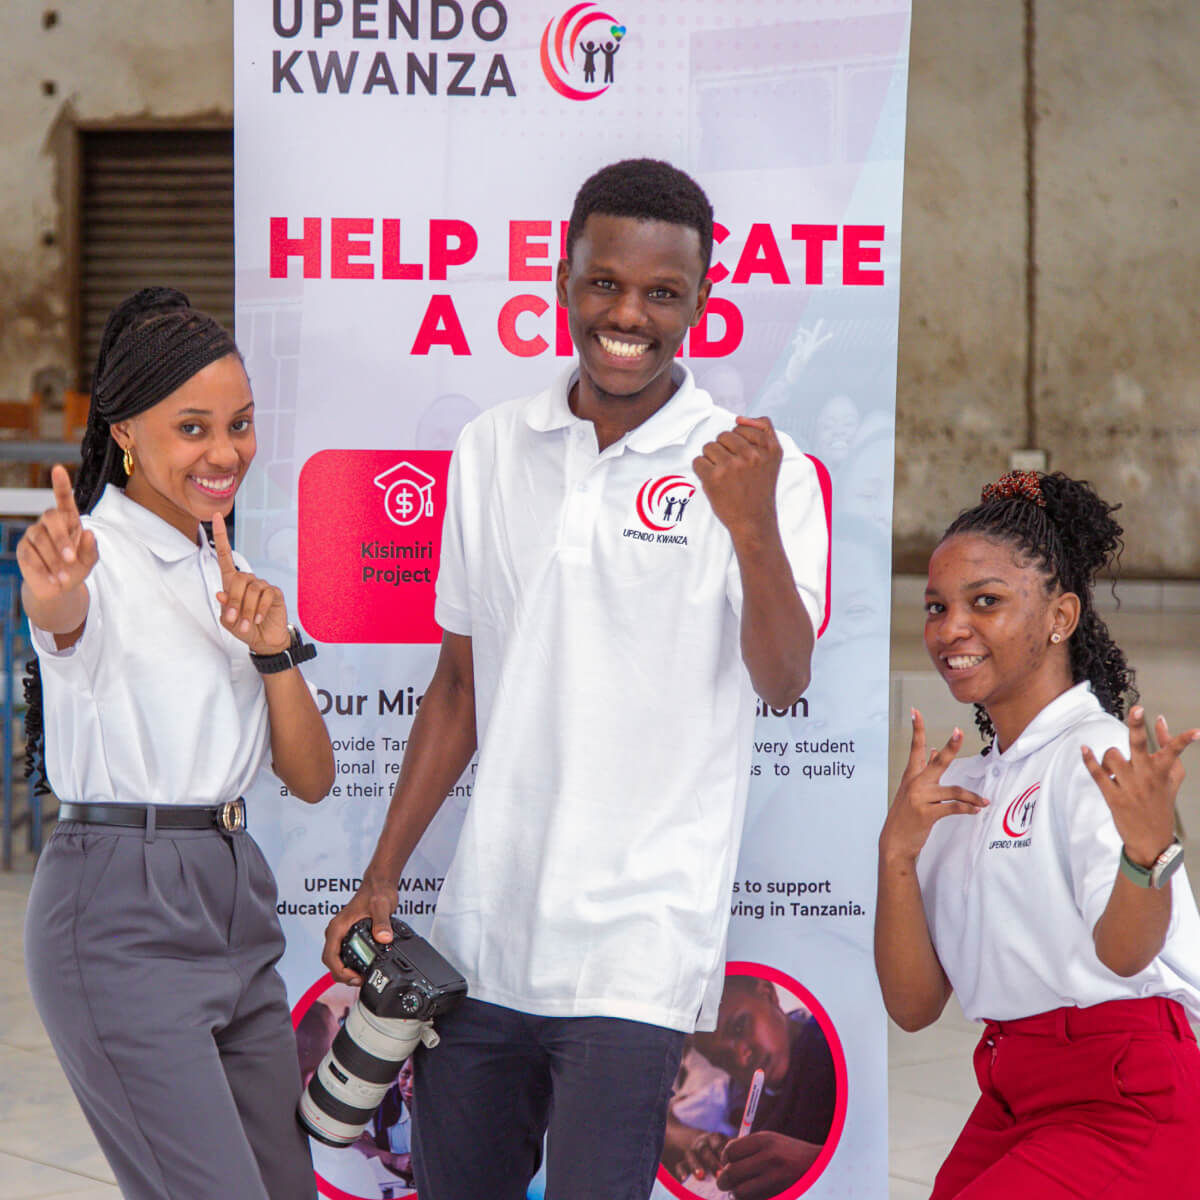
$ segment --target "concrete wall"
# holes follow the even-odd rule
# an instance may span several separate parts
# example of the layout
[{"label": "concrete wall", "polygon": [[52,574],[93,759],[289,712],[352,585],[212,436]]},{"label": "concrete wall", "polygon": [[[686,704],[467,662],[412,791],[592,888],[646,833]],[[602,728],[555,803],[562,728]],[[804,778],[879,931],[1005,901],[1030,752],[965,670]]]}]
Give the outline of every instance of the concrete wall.
[{"label": "concrete wall", "polygon": [[[1125,502],[1125,574],[1179,578],[1200,576],[1200,237],[1200,155],[1192,128],[1200,103],[1200,6],[1192,0],[1128,3],[1123,0],[1036,0],[1036,344],[1033,412],[1037,444],[1048,452],[1050,467],[1090,479],[1106,499]],[[947,0],[914,0],[899,364],[896,537],[897,567],[921,571],[930,544],[952,514],[977,498],[979,485],[1006,469],[1009,450],[1025,444],[1025,214],[1023,12],[1016,0],[963,5]]]},{"label": "concrete wall", "polygon": [[[1200,578],[1200,244],[1194,232],[1200,201],[1200,158],[1191,129],[1200,104],[1200,75],[1192,63],[1200,42],[1200,6],[1193,0],[1037,0],[1037,343],[1033,415],[1037,441],[1053,467],[1091,478],[1107,498],[1126,501],[1127,573]],[[914,0],[900,337],[896,526],[897,566],[918,571],[944,523],[1008,465],[1009,451],[1025,444],[1026,249],[1023,10],[1018,0]],[[4,119],[0,124],[0,397],[26,395],[35,367],[70,364],[70,131],[76,124],[207,123],[231,120],[231,0],[6,0],[0,26]]]},{"label": "concrete wall", "polygon": [[70,328],[73,130],[78,126],[201,125],[232,122],[232,0],[7,0],[0,15],[0,237],[0,398],[25,398],[29,393],[33,371],[44,366],[72,367]]}]

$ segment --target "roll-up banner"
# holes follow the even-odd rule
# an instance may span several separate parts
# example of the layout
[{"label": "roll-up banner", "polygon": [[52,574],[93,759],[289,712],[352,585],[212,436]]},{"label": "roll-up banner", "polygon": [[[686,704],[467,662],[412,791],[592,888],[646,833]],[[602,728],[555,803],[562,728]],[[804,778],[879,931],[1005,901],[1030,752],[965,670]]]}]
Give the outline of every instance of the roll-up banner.
[{"label": "roll-up banner", "polygon": [[[752,1019],[729,1024],[744,1062],[790,1053],[773,1132],[813,1147],[782,1196],[885,1197],[887,1172],[885,1020],[871,961],[876,836],[886,807],[891,507],[902,178],[910,6],[907,0],[601,0],[235,0],[237,333],[255,393],[259,457],[237,500],[237,544],[263,576],[285,588],[290,611],[321,653],[307,668],[335,744],[338,780],[329,799],[309,808],[264,772],[250,797],[252,827],[275,870],[288,949],[282,962],[304,1058],[324,1048],[355,996],[326,975],[320,961],[325,923],[352,895],[372,851],[440,641],[433,608],[449,457],[460,429],[485,407],[544,388],[573,353],[552,280],[575,190],[599,166],[627,157],[665,158],[697,178],[714,204],[717,224],[709,310],[682,350],[700,385],[733,412],[768,416],[825,468],[832,533],[829,610],[806,696],[785,710],[759,706],[746,825],[732,896],[724,1019],[740,1005]],[[407,1086],[404,1077],[357,1144],[341,1151],[314,1145],[319,1191],[336,1200],[412,1195]],[[738,1133],[749,1083],[700,1037],[689,1044],[672,1099],[671,1115],[697,1135]],[[426,934],[473,785],[473,764],[448,796],[400,879],[399,917]],[[708,1172],[682,1181],[678,1152],[666,1151],[655,1197],[721,1196]]]}]

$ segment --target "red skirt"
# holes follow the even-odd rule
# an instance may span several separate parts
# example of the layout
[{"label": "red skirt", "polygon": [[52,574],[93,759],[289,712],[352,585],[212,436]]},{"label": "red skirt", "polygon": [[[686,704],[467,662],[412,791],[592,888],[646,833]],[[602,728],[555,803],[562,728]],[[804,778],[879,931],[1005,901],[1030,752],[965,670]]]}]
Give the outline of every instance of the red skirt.
[{"label": "red skirt", "polygon": [[988,1023],[973,1057],[982,1096],[937,1176],[932,1200],[1200,1200],[1200,1049],[1178,1002],[1155,997],[1109,1002],[1086,1008],[1068,1007],[1014,1021]]}]

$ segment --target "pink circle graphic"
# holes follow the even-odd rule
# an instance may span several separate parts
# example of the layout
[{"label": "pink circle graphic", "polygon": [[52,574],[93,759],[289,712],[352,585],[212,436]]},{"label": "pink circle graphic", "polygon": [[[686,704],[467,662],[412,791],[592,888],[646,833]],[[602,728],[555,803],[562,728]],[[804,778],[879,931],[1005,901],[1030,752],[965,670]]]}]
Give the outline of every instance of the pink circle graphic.
[{"label": "pink circle graphic", "polygon": [[566,98],[577,101],[591,100],[605,93],[611,85],[605,84],[593,90],[582,90],[571,85],[567,79],[574,65],[575,49],[583,30],[592,23],[603,23],[611,29],[621,29],[624,37],[625,26],[618,24],[613,16],[589,2],[575,4],[556,20],[549,21],[542,35],[540,47],[540,62],[547,81],[553,89]]},{"label": "pink circle graphic", "polygon": [[[772,1196],[771,1200],[793,1200],[808,1190],[822,1174],[836,1150],[844,1127],[847,1108],[848,1078],[844,1050],[832,1019],[812,994],[796,980],[775,968],[764,964],[732,960],[726,964],[726,976],[750,976],[765,980],[793,996],[815,1019],[825,1039],[833,1060],[836,1092],[832,1119],[828,1135],[819,1154],[809,1167],[792,1185]],[[660,1164],[657,1174],[658,1182],[679,1200],[696,1200],[696,1195]]]}]

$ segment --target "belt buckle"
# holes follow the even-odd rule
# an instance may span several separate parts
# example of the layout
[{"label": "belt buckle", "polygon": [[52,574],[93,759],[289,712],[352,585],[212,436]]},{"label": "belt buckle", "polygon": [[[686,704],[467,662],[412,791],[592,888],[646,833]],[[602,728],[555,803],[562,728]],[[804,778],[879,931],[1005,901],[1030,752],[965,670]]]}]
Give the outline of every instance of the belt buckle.
[{"label": "belt buckle", "polygon": [[239,798],[237,800],[226,802],[220,806],[216,814],[216,823],[218,828],[224,832],[233,833],[245,830],[246,824],[244,799]]}]

